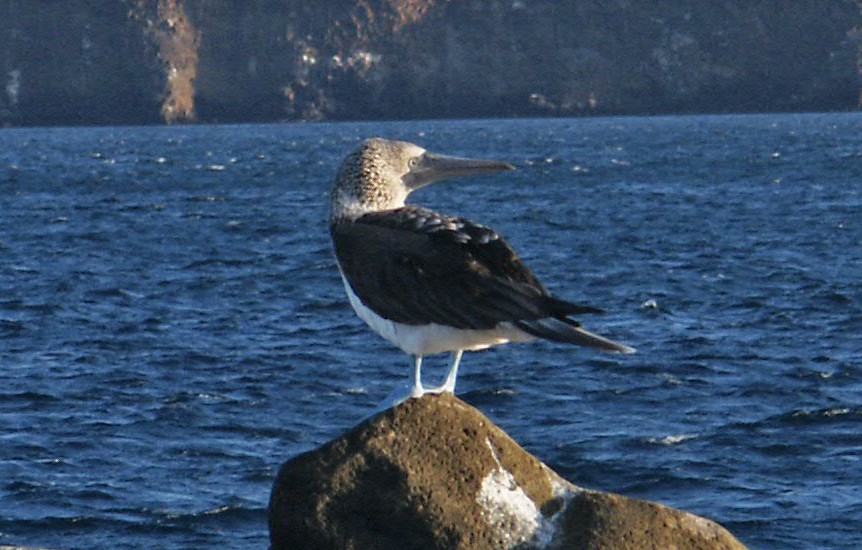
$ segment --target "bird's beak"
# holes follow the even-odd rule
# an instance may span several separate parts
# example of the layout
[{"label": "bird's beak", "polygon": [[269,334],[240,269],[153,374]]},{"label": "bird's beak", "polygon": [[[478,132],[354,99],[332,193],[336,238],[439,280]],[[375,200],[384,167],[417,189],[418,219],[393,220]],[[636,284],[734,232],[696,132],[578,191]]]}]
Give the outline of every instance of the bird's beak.
[{"label": "bird's beak", "polygon": [[450,178],[493,173],[516,169],[511,163],[493,160],[475,159],[448,156],[425,152],[419,158],[419,163],[404,176],[404,181],[408,188],[412,191],[434,182]]}]

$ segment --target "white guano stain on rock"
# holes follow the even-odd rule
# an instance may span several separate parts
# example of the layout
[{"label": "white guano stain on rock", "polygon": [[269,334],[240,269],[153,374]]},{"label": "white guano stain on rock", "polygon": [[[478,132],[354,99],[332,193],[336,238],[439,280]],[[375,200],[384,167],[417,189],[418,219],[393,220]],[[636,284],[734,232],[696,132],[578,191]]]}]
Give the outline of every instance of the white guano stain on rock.
[{"label": "white guano stain on rock", "polygon": [[550,479],[554,497],[564,498],[565,503],[557,513],[549,517],[544,516],[537,505],[518,484],[513,475],[503,467],[490,439],[486,438],[486,443],[497,465],[482,481],[477,497],[478,504],[482,507],[486,521],[498,531],[501,548],[509,549],[527,543],[536,548],[545,548],[551,544],[558,526],[558,519],[575,492],[552,477]]},{"label": "white guano stain on rock", "polygon": [[7,82],[5,88],[8,103],[10,107],[16,107],[19,101],[19,97],[21,86],[21,71],[18,69],[13,69],[7,73]]}]

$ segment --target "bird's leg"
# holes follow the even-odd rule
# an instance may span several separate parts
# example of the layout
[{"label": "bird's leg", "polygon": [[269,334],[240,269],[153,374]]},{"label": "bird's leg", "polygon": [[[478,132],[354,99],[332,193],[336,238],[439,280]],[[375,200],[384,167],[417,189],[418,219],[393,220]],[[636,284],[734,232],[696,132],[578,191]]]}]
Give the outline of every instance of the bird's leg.
[{"label": "bird's leg", "polygon": [[443,392],[448,392],[454,394],[454,392],[457,376],[459,364],[464,350],[454,350],[452,357],[452,362],[448,373],[444,383],[441,388]]},{"label": "bird's leg", "polygon": [[439,387],[424,391],[427,393],[450,393],[454,394],[455,385],[457,377],[457,373],[463,350],[455,350],[452,354],[452,361],[446,378],[443,384]]},{"label": "bird's leg", "polygon": [[426,391],[423,387],[421,381],[421,375],[422,355],[416,355],[414,359],[414,367],[411,378],[411,382],[410,397],[415,398],[420,397],[426,393]]}]

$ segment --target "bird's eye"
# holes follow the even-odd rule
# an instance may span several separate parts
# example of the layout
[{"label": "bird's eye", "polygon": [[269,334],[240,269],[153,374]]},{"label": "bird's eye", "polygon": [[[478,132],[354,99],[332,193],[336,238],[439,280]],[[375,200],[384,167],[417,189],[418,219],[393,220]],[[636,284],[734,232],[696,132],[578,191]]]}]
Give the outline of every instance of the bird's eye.
[{"label": "bird's eye", "polygon": [[419,158],[417,157],[413,157],[408,160],[408,167],[411,169],[416,168],[419,164]]}]

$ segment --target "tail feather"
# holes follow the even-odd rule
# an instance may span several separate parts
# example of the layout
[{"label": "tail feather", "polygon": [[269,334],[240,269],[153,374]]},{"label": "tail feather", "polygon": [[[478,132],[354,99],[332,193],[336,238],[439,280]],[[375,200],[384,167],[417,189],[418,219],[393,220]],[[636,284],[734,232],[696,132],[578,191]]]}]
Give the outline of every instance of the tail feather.
[{"label": "tail feather", "polygon": [[637,350],[633,348],[582,329],[576,321],[554,318],[543,318],[543,319],[515,321],[513,324],[522,330],[534,336],[558,342],[569,343],[616,353],[633,353]]}]

